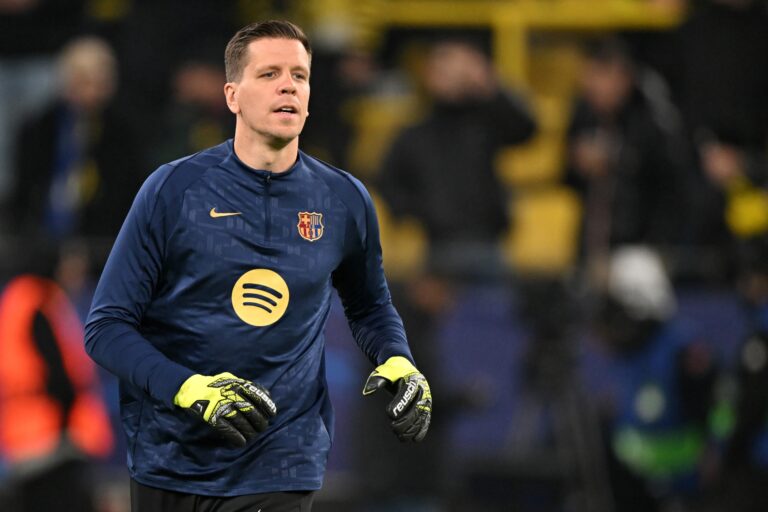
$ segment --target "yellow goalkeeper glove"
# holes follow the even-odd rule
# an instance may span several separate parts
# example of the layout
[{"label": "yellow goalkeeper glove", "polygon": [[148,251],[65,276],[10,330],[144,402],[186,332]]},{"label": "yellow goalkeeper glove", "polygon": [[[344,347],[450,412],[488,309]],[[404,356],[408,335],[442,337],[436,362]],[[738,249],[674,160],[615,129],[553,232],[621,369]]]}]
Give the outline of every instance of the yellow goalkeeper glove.
[{"label": "yellow goalkeeper glove", "polygon": [[233,445],[242,446],[267,428],[269,420],[276,415],[277,409],[267,390],[259,385],[237,377],[230,373],[226,372],[213,376],[193,375],[184,382],[174,398],[174,403],[200,418],[211,426],[220,436]]},{"label": "yellow goalkeeper glove", "polygon": [[386,408],[387,413],[392,420],[392,428],[401,441],[413,441],[418,442],[424,439],[430,424],[432,409],[432,398],[431,391],[426,379],[413,365],[408,359],[400,356],[395,356],[387,359],[385,363],[379,366],[371,373],[366,382],[363,391],[363,395],[369,395],[384,387],[394,394],[394,398]]}]

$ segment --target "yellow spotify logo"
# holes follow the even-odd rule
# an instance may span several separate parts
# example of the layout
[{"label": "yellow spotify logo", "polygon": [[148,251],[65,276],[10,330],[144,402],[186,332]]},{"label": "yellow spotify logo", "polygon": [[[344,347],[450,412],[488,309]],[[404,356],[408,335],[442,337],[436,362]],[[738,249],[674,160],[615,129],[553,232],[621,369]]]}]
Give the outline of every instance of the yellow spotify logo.
[{"label": "yellow spotify logo", "polygon": [[231,298],[234,310],[240,319],[253,326],[265,326],[273,324],[281,318],[285,312],[289,302],[289,293],[288,286],[280,275],[268,269],[255,269],[247,272],[240,277],[233,288]]}]

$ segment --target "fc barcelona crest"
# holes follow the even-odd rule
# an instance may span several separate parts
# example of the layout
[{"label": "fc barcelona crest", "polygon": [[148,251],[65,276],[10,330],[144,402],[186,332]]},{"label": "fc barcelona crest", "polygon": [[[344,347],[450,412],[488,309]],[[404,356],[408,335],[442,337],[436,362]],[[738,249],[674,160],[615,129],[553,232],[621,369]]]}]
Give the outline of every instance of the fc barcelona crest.
[{"label": "fc barcelona crest", "polygon": [[321,238],[324,232],[324,227],[322,221],[323,214],[315,212],[298,212],[299,221],[297,225],[298,231],[301,237],[311,242],[313,242]]}]

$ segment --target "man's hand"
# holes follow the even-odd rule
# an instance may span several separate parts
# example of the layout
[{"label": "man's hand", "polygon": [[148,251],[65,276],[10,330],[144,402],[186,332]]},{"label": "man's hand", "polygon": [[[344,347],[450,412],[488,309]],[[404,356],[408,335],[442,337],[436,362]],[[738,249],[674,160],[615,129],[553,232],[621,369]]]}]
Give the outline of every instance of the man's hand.
[{"label": "man's hand", "polygon": [[413,441],[418,442],[424,439],[430,424],[432,408],[432,397],[430,388],[424,376],[405,358],[400,356],[391,357],[383,364],[377,367],[369,376],[363,390],[363,395],[370,395],[385,386],[394,394],[394,398],[387,407],[386,411],[392,420],[392,428],[401,441]]},{"label": "man's hand", "polygon": [[276,415],[276,407],[267,390],[259,385],[225,372],[214,376],[194,375],[185,381],[174,398],[174,403],[202,419],[215,429],[224,439],[236,446],[243,446],[252,438],[267,428],[269,419]]}]

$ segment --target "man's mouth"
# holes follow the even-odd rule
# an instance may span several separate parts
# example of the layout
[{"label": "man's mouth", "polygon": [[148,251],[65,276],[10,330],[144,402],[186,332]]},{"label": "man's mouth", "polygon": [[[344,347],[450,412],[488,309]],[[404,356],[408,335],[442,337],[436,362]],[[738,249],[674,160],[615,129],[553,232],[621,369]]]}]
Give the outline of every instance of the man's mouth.
[{"label": "man's mouth", "polygon": [[273,112],[277,113],[282,114],[297,114],[298,110],[294,107],[290,106],[283,106],[278,108]]}]

